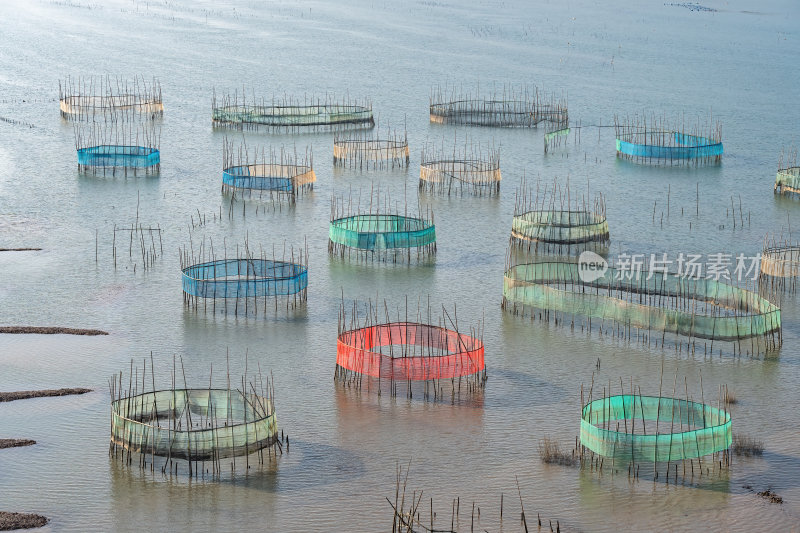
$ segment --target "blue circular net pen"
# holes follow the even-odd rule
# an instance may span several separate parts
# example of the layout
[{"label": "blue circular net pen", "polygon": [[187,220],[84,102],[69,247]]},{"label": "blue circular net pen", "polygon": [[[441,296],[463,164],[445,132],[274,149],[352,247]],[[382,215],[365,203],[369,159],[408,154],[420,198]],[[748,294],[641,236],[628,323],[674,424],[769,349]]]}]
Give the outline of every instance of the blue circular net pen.
[{"label": "blue circular net pen", "polygon": [[263,164],[239,165],[228,167],[223,170],[222,187],[223,192],[237,193],[251,197],[262,197],[267,196],[272,198],[272,194],[289,196],[293,197],[300,193],[312,189],[317,177],[312,168],[306,165],[270,163]]},{"label": "blue circular net pen", "polygon": [[722,404],[716,407],[687,399],[630,394],[619,394],[589,401],[582,407],[580,429],[580,463],[600,470],[604,467],[614,469],[627,468],[629,475],[638,476],[640,462],[649,463],[648,469],[658,478],[658,463],[665,468],[669,480],[670,466],[674,466],[673,474],[677,482],[678,464],[681,462],[683,475],[706,475],[717,463],[721,467],[730,465],[730,448],[733,442],[731,415]]},{"label": "blue circular net pen", "polygon": [[364,258],[398,260],[415,258],[436,254],[436,239],[435,226],[432,220],[393,214],[360,214],[334,218],[330,223],[328,253],[350,258],[352,254]]},{"label": "blue circular net pen", "polygon": [[299,305],[307,300],[308,268],[302,253],[299,262],[260,258],[245,258],[214,260],[190,265],[182,268],[182,284],[185,305],[191,309],[197,310],[202,299],[202,308],[206,311],[211,300],[212,311],[216,311],[220,299],[220,309],[228,310],[227,300],[235,300],[234,309],[235,314],[253,312],[257,313],[261,307],[266,312],[269,301],[274,301],[276,310],[279,298],[285,298],[287,307]]},{"label": "blue circular net pen", "polygon": [[628,342],[633,341],[664,346],[666,333],[689,338],[684,347],[676,336],[675,344],[694,352],[696,340],[700,339],[704,353],[713,352],[714,343],[731,343],[734,353],[756,354],[777,348],[781,343],[781,311],[779,307],[755,292],[714,279],[688,277],[676,274],[642,269],[637,271],[623,270],[610,266],[600,270],[583,270],[580,264],[572,262],[537,262],[511,266],[505,271],[503,293],[503,309],[575,328],[599,329],[604,336],[615,337]]},{"label": "blue circular net pen", "polygon": [[669,165],[705,165],[720,164],[723,153],[720,123],[712,124],[704,130],[699,124],[690,131],[685,131],[685,125],[673,124],[662,118],[654,118],[649,121],[635,117],[631,119],[620,120],[615,117],[616,149],[618,158],[644,164]]},{"label": "blue circular net pen", "polygon": [[143,146],[115,145],[99,145],[77,149],[78,170],[82,173],[121,175],[126,176],[130,174],[135,176],[141,173],[148,175],[158,174],[160,170],[160,153],[159,149]]},{"label": "blue circular net pen", "polygon": [[248,103],[243,95],[234,94],[223,96],[218,100],[215,94],[212,104],[212,122],[215,127],[223,127],[239,129],[255,129],[264,128],[269,131],[330,131],[344,129],[372,128],[375,123],[370,101],[357,102],[344,99],[340,101],[315,99],[301,102],[288,98],[268,102],[262,98],[260,102],[252,101]]}]

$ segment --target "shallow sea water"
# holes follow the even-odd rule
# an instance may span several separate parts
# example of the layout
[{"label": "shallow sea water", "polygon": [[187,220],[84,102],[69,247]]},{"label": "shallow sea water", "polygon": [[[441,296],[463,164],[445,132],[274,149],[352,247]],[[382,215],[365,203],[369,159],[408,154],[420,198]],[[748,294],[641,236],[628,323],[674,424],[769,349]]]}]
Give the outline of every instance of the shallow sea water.
[{"label": "shallow sea water", "polygon": [[[0,323],[103,328],[109,337],[0,336],[0,389],[4,391],[79,386],[95,389],[87,395],[0,403],[0,437],[35,438],[37,446],[0,452],[0,509],[44,513],[54,531],[169,529],[176,530],[374,531],[389,530],[396,464],[412,462],[409,487],[433,498],[435,510],[449,519],[452,498],[461,497],[460,531],[469,529],[469,502],[481,507],[480,530],[519,531],[516,476],[528,515],[558,520],[563,530],[800,530],[800,454],[796,446],[798,414],[792,407],[800,380],[800,307],[793,295],[783,301],[783,347],[769,357],[687,355],[523,319],[501,312],[502,275],[516,189],[522,176],[604,192],[607,204],[612,253],[758,253],[765,235],[800,228],[798,201],[775,197],[772,188],[781,148],[797,142],[800,41],[795,2],[775,2],[757,9],[747,2],[710,2],[716,13],[663,4],[599,5],[593,2],[355,2],[344,5],[319,2],[56,2],[12,0],[0,3],[0,116],[23,124],[0,123],[0,246],[42,247],[42,252],[0,253]],[[271,465],[214,481],[164,478],[118,464],[107,456],[109,425],[108,378],[154,352],[158,382],[167,384],[174,355],[182,355],[189,383],[207,383],[211,364],[218,379],[229,350],[232,376],[257,363],[274,374],[279,425],[291,436],[291,450]],[[632,379],[647,393],[657,393],[662,363],[666,377],[687,376],[691,395],[699,396],[701,371],[707,397],[722,383],[737,393],[733,429],[765,441],[763,458],[736,459],[727,474],[683,486],[541,464],[536,445],[546,435],[571,448],[579,427],[580,385]],[[371,98],[381,126],[406,127],[412,152],[409,169],[362,172],[332,167],[332,134],[245,133],[249,145],[313,147],[317,184],[293,206],[255,211],[260,202],[235,202],[232,215],[220,189],[222,140],[243,134],[210,128],[211,96],[243,88],[260,96],[343,94]],[[340,389],[333,381],[338,310],[343,293],[347,300],[384,299],[392,309],[430,300],[433,307],[457,305],[460,324],[484,322],[488,379],[483,396],[451,404]],[[430,89],[444,83],[483,88],[526,82],[568,96],[571,120],[587,125],[610,125],[615,117],[643,113],[705,120],[710,112],[722,122],[725,153],[720,166],[656,168],[615,159],[613,128],[584,128],[580,143],[544,156],[543,132],[430,125],[427,110]],[[72,128],[58,113],[58,79],[95,74],[156,76],[161,82],[166,110],[162,122],[160,177],[128,179],[78,175]],[[247,317],[188,311],[181,300],[178,250],[190,242],[243,243],[259,246],[309,245],[309,303],[299,310]],[[412,206],[432,207],[437,218],[438,254],[430,264],[375,264],[328,258],[327,235],[331,195],[367,195],[372,187]],[[418,195],[419,151],[424,143],[468,138],[500,147],[503,180],[499,197]],[[164,227],[164,254],[147,273],[126,259],[112,267],[112,228],[135,220],[138,206],[139,221]],[[783,505],[770,504],[743,486],[780,493]],[[734,227],[728,211],[740,198],[745,224]],[[498,517],[501,493],[506,503],[504,523]],[[191,229],[199,214],[207,217],[205,226]]]}]

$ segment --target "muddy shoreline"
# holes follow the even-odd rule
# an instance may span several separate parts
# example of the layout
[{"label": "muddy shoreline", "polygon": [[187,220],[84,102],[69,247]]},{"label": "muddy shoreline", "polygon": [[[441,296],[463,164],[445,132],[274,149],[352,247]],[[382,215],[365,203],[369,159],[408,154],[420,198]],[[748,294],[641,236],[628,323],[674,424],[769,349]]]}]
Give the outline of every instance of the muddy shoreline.
[{"label": "muddy shoreline", "polygon": [[0,402],[4,402],[41,397],[52,397],[84,394],[92,391],[92,389],[84,388],[63,388],[59,389],[52,389],[28,391],[0,392]]},{"label": "muddy shoreline", "polygon": [[91,336],[108,335],[108,332],[95,329],[87,329],[60,327],[19,326],[0,326],[0,334],[58,334],[81,335]]},{"label": "muddy shoreline", "polygon": [[42,527],[48,523],[49,519],[43,516],[31,513],[19,513],[0,511],[0,531],[7,531],[21,529],[26,529]]}]

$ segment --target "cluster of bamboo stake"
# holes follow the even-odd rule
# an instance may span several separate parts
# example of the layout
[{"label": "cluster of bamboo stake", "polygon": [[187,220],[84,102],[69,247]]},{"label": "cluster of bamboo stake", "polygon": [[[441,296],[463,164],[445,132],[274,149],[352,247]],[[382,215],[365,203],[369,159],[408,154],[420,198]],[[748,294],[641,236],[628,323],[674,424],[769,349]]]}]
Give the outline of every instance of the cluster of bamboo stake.
[{"label": "cluster of bamboo stake", "polygon": [[432,88],[429,101],[430,121],[434,123],[474,125],[500,127],[536,127],[540,122],[568,123],[567,101],[565,97],[558,97],[554,94],[546,95],[538,87],[530,85],[494,87],[487,93],[482,92],[479,86],[473,91],[445,85]]},{"label": "cluster of bamboo stake", "polygon": [[59,95],[60,111],[63,118],[71,120],[92,120],[95,115],[112,114],[122,111],[128,111],[136,113],[143,117],[154,119],[163,115],[163,103],[160,83],[157,79],[147,82],[142,75],[131,80],[102,76],[96,77],[59,80]]},{"label": "cluster of bamboo stake", "polygon": [[[783,343],[779,308],[773,303],[770,308],[762,310],[759,300],[765,305],[777,300],[777,293],[759,294],[757,282],[747,283],[729,295],[710,293],[701,288],[709,280],[685,277],[673,286],[666,280],[677,275],[649,271],[647,265],[634,271],[613,270],[593,281],[585,281],[575,263],[547,262],[515,264],[515,254],[507,253],[502,307],[515,315],[528,317],[574,330],[578,326],[581,332],[592,333],[595,329],[603,337],[664,348],[668,343],[674,345],[675,353],[682,353],[685,344],[687,355],[695,353],[701,341],[704,355],[712,355],[716,342],[720,357],[725,346],[735,355],[754,356],[773,352]],[[581,314],[582,305],[575,304],[576,312],[531,304],[529,291],[551,293],[550,301],[561,302],[551,295],[555,290],[574,299],[585,297],[587,303],[594,301],[593,305],[619,307],[618,312],[610,308],[605,311],[593,307],[594,317]],[[524,279],[524,269],[536,266],[538,279]],[[713,325],[710,332],[693,327],[701,318]],[[729,327],[732,320],[737,330],[733,335],[721,332],[723,323]],[[667,315],[680,317],[679,324],[690,324],[689,331],[667,319]],[[674,333],[674,340],[666,339],[667,332]],[[520,268],[523,278],[517,277]]]},{"label": "cluster of bamboo stake", "polygon": [[[289,451],[289,438],[281,431],[279,436],[275,423],[274,380],[263,375],[259,364],[256,376],[248,377],[247,362],[240,386],[231,383],[229,359],[226,355],[226,388],[213,388],[213,364],[209,373],[208,387],[189,389],[182,358],[179,369],[174,355],[170,386],[165,389],[157,389],[151,352],[149,375],[145,358],[141,370],[131,362],[127,388],[121,371],[110,379],[108,385],[112,404],[109,455],[129,466],[136,462],[141,470],[153,472],[159,467],[163,476],[179,475],[179,465],[185,465],[189,477],[218,479],[230,465],[230,474],[236,473],[236,456],[243,457],[246,470],[251,468],[251,455],[256,454],[257,464],[262,465],[283,453],[283,445]],[[260,422],[269,427],[267,434],[249,434],[246,427],[254,422]],[[239,402],[243,408],[233,408]],[[178,384],[182,378],[183,388]]]},{"label": "cluster of bamboo stake", "polygon": [[[720,163],[722,156],[722,137],[720,121],[714,122],[712,114],[707,125],[703,124],[698,120],[693,124],[687,124],[684,116],[679,121],[653,115],[648,119],[645,115],[621,118],[615,115],[614,122],[617,144],[617,157],[641,163],[670,165],[703,165]],[[633,154],[620,149],[620,141],[637,145]]]},{"label": "cluster of bamboo stake", "polygon": [[[664,370],[662,362],[659,390],[659,409],[654,425],[653,420],[646,421],[643,415],[637,420],[636,407],[623,417],[621,426],[619,420],[610,421],[592,424],[601,429],[632,436],[661,435],[677,435],[707,428],[715,425],[705,416],[705,408],[701,417],[696,412],[687,410],[686,417],[680,412],[681,406],[696,402],[689,392],[688,381],[684,375],[684,399],[679,396],[677,367],[675,373],[672,396],[663,397],[663,386]],[[704,456],[683,458],[678,455],[679,446],[688,446],[691,454],[692,446],[699,447],[698,442],[690,443],[672,444],[672,437],[667,453],[667,461],[648,461],[644,473],[651,472],[653,481],[657,481],[662,471],[666,475],[666,484],[671,480],[677,485],[680,476],[683,483],[693,483],[696,479],[721,477],[731,465],[732,455],[731,450],[724,441],[714,442],[712,432],[712,448],[724,448]],[[584,446],[576,435],[575,448],[572,455],[579,461],[581,468],[602,474],[608,470],[613,475],[627,471],[628,480],[640,480],[641,459],[638,463],[633,456],[627,457],[625,452],[619,452],[614,445],[611,455],[600,455]],[[719,385],[716,406],[723,420],[728,417],[729,397],[727,385]],[[637,401],[641,404],[642,392],[640,386],[633,383],[633,377],[629,381],[629,388],[626,393],[622,377],[619,377],[619,394],[633,397],[635,406]],[[593,371],[591,385],[586,392],[582,383],[580,389],[581,409],[592,404],[596,377]],[[673,401],[678,407],[678,416],[676,421],[674,404],[670,412],[670,419],[660,419],[661,398]],[[601,399],[605,410],[605,400],[616,395],[609,380],[608,385],[604,384]],[[705,406],[702,378],[700,374],[700,403]],[[598,414],[605,420],[606,413],[591,413],[591,407],[588,416],[591,424],[593,414]],[[677,453],[671,458],[673,446]],[[604,462],[610,458],[610,466]],[[669,421],[669,431],[665,426]]]},{"label": "cluster of bamboo stake", "polygon": [[276,313],[280,307],[279,302],[284,299],[286,310],[295,309],[307,303],[308,250],[307,241],[297,251],[292,245],[287,251],[285,242],[280,250],[273,245],[270,255],[262,247],[257,251],[251,249],[247,237],[241,247],[238,243],[231,251],[227,250],[227,242],[223,240],[222,256],[218,256],[211,239],[202,241],[196,251],[190,234],[190,245],[178,249],[184,284],[183,297],[186,309],[207,312],[210,305],[212,312],[232,313],[236,316],[241,312],[245,315],[252,313],[256,315],[261,311],[265,314],[274,307]]},{"label": "cluster of bamboo stake", "polygon": [[364,385],[369,393],[375,387],[379,397],[387,386],[392,397],[397,397],[399,385],[408,399],[413,397],[415,383],[420,389],[425,400],[454,402],[463,393],[472,395],[483,391],[487,377],[483,355],[483,320],[463,333],[459,330],[456,305],[451,315],[442,305],[442,313],[435,324],[429,297],[424,310],[420,298],[416,312],[409,320],[408,298],[403,309],[398,307],[393,318],[384,299],[382,306],[369,300],[361,305],[354,301],[349,314],[343,297],[338,317],[337,362],[333,379],[346,387],[361,390]]},{"label": "cluster of bamboo stake", "polygon": [[407,167],[409,163],[409,147],[406,129],[401,133],[388,127],[385,136],[364,134],[352,135],[345,135],[338,133],[334,135],[333,160],[335,166],[363,169],[390,169]]},{"label": "cluster of bamboo stake", "polygon": [[499,149],[490,144],[484,149],[478,144],[466,139],[462,147],[456,141],[451,151],[442,144],[439,148],[428,144],[422,148],[419,188],[430,192],[462,195],[465,193],[477,195],[499,195],[501,178]]},{"label": "cluster of bamboo stake", "polygon": [[[401,464],[396,467],[396,489],[393,502],[389,497],[385,498],[393,512],[392,533],[457,533],[461,531],[473,532],[477,530],[488,532],[487,524],[490,520],[497,523],[497,531],[511,531],[515,524],[518,531],[530,532],[518,479],[515,475],[516,485],[520,507],[519,521],[513,518],[503,517],[507,506],[504,501],[504,495],[501,491],[499,502],[499,517],[495,508],[489,513],[484,512],[482,518],[480,506],[473,500],[468,522],[462,523],[460,513],[460,496],[452,500],[450,520],[447,524],[446,512],[434,512],[434,503],[432,497],[423,500],[424,490],[408,492],[409,464],[404,473]],[[560,522],[551,520],[545,525],[541,516],[537,512],[535,524],[530,524],[539,532],[548,530],[552,533],[560,533]],[[427,510],[429,515],[425,516]]]},{"label": "cluster of bamboo stake", "polygon": [[297,195],[313,189],[316,177],[313,167],[313,154],[310,146],[306,147],[305,154],[298,154],[296,147],[291,151],[282,147],[278,150],[271,148],[268,153],[264,147],[249,149],[245,142],[237,146],[226,137],[223,144],[223,173],[222,192],[249,198],[256,198],[260,200],[267,198],[272,201],[284,199],[294,202]]},{"label": "cluster of bamboo stake", "polygon": [[555,178],[551,187],[546,184],[542,187],[538,178],[535,188],[528,185],[524,177],[515,195],[514,215],[510,240],[511,246],[529,252],[569,256],[590,248],[603,252],[607,246],[610,235],[607,223],[605,197],[599,192],[591,193],[588,180],[585,191],[578,191],[570,187],[569,179],[563,187]]},{"label": "cluster of bamboo stake", "polygon": [[[401,208],[399,202],[393,202],[389,193],[383,198],[379,189],[371,188],[369,202],[362,205],[361,190],[354,202],[352,189],[347,197],[331,196],[330,233],[328,248],[329,253],[340,257],[396,262],[418,260],[435,255],[437,248],[435,237],[435,222],[433,209],[427,205],[424,212],[418,202],[417,214],[409,214],[407,201]],[[378,245],[378,239],[386,245]]]},{"label": "cluster of bamboo stake", "polygon": [[372,128],[375,123],[373,116],[371,101],[352,99],[348,95],[338,98],[327,94],[323,97],[303,96],[302,100],[286,95],[274,96],[270,99],[256,97],[254,91],[249,99],[244,91],[221,96],[218,100],[215,92],[212,97],[212,122],[215,127],[222,127],[251,130],[263,128],[273,132],[330,131],[346,129]]}]

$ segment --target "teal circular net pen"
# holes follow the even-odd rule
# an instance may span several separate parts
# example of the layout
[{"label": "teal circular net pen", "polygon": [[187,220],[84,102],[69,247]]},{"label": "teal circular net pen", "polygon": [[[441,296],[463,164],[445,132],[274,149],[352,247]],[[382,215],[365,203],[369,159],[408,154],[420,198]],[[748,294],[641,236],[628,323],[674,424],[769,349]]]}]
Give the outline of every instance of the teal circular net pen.
[{"label": "teal circular net pen", "polygon": [[692,401],[662,397],[631,395],[615,395],[590,402],[582,408],[580,436],[581,445],[602,456],[637,462],[665,462],[696,458],[727,450],[732,444],[732,420],[728,411]]}]

